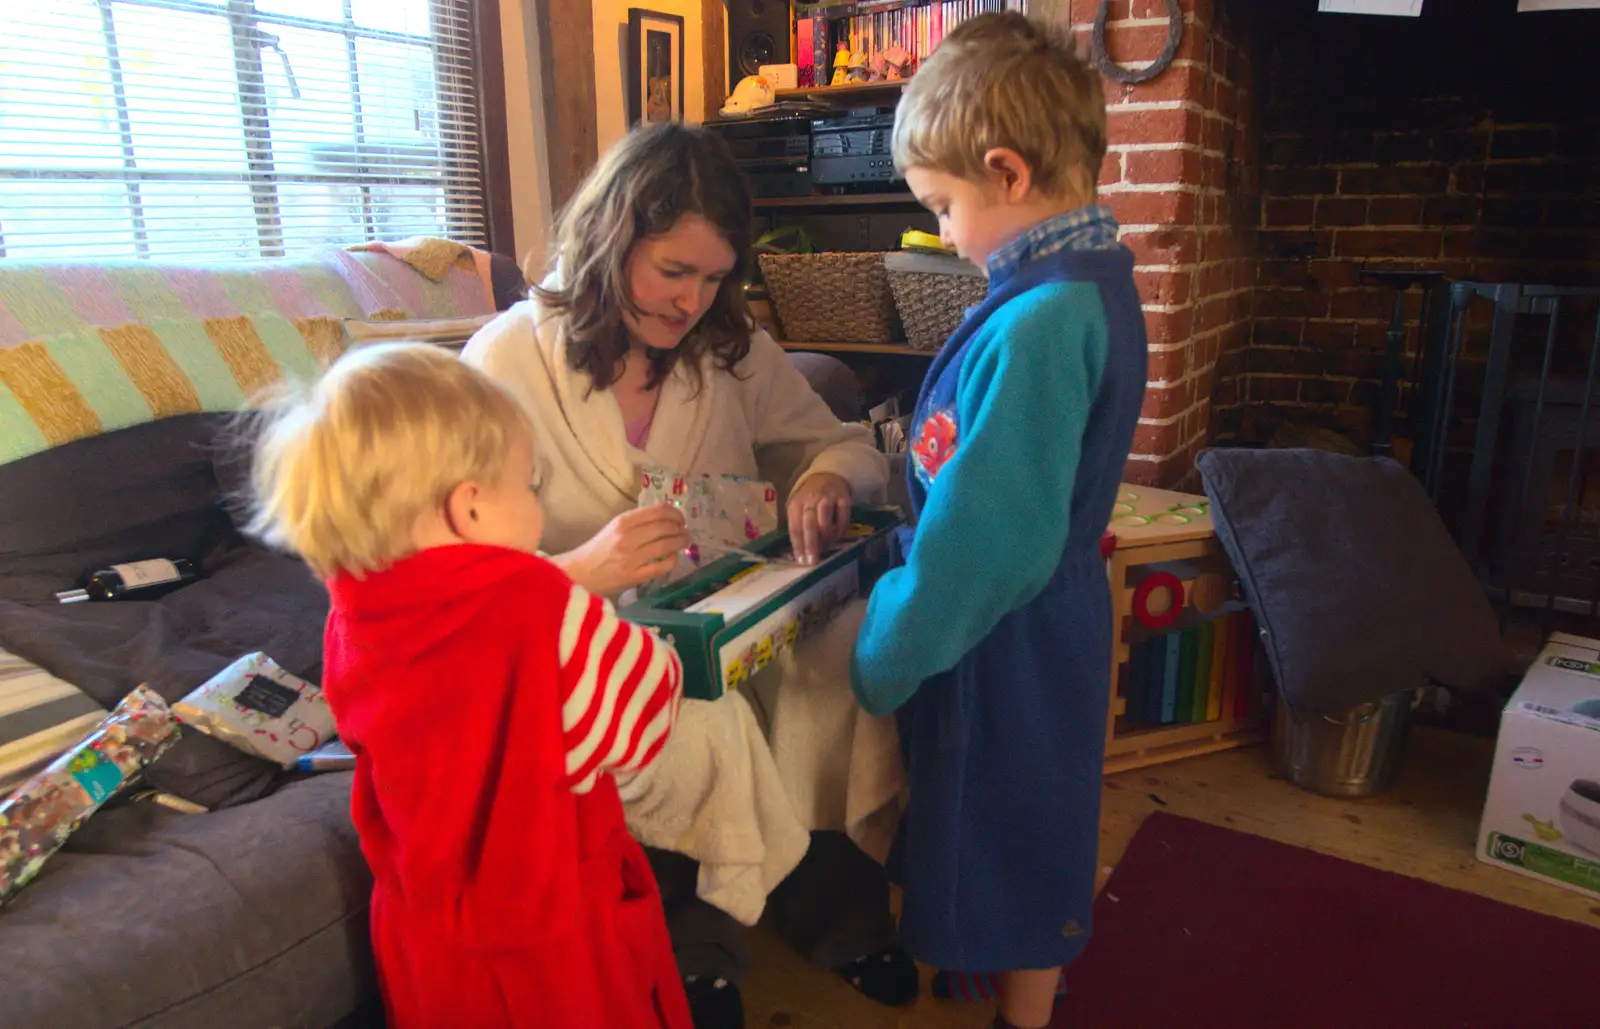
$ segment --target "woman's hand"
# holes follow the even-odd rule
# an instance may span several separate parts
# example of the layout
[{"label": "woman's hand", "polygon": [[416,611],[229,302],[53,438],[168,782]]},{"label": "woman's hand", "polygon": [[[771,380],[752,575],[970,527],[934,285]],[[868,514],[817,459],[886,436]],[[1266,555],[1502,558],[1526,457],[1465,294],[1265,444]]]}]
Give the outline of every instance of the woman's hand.
[{"label": "woman's hand", "polygon": [[842,536],[850,523],[852,500],[849,484],[845,479],[834,473],[820,472],[806,478],[788,499],[787,518],[793,552],[796,559],[805,564],[817,563],[822,552]]},{"label": "woman's hand", "polygon": [[683,514],[668,502],[648,507],[627,511],[615,517],[590,540],[571,551],[553,559],[575,582],[592,593],[611,598],[626,590],[658,578],[671,570],[679,553],[692,543]]}]

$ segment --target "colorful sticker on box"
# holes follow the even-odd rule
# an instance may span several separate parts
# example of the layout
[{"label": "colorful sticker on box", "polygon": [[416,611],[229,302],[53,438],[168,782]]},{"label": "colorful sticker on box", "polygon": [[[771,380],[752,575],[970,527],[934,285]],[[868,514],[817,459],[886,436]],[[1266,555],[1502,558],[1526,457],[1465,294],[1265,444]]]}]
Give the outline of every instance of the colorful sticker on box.
[{"label": "colorful sticker on box", "polygon": [[1558,655],[1554,655],[1546,658],[1546,664],[1550,667],[1595,678],[1600,678],[1600,663],[1587,661]]},{"label": "colorful sticker on box", "polygon": [[1533,874],[1565,883],[1590,892],[1600,892],[1600,863],[1565,853],[1543,845],[1497,832],[1492,832],[1487,843],[1487,857],[1500,863],[1522,869]]}]

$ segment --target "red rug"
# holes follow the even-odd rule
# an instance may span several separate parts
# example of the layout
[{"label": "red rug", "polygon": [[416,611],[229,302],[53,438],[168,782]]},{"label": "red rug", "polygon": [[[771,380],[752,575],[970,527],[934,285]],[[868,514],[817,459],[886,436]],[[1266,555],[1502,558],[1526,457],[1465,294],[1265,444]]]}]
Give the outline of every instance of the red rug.
[{"label": "red rug", "polygon": [[1274,841],[1157,812],[1143,824],[1094,907],[1094,936],[1083,957],[1066,972],[1067,987],[1054,1029],[1547,1029],[1600,1025],[1600,930]]}]

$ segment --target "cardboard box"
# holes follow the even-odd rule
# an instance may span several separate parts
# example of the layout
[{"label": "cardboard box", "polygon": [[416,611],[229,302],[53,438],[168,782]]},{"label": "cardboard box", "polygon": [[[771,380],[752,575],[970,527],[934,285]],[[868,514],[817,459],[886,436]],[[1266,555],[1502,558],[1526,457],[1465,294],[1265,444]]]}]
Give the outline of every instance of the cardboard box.
[{"label": "cardboard box", "polygon": [[798,88],[798,65],[793,63],[762,65],[758,66],[758,75],[768,79],[774,90],[792,90]]},{"label": "cardboard box", "polygon": [[1600,899],[1600,641],[1554,633],[1508,703],[1502,718],[1491,781],[1478,841],[1479,860]]},{"label": "cardboard box", "polygon": [[[891,507],[856,507],[851,528],[841,545],[814,566],[761,562],[738,555],[724,556],[658,592],[618,609],[623,619],[652,628],[677,651],[684,667],[684,696],[697,699],[716,699],[762,669],[779,653],[827,623],[847,601],[866,594],[891,559],[889,534],[903,521],[899,510]],[[746,549],[757,554],[782,555],[790,546],[786,528],[757,538]]]}]

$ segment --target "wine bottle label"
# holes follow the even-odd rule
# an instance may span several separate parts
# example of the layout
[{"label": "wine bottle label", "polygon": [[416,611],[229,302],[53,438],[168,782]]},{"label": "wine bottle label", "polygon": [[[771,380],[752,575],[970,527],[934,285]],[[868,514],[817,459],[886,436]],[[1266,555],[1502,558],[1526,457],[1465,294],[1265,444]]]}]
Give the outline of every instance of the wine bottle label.
[{"label": "wine bottle label", "polygon": [[143,561],[112,565],[110,569],[120,575],[126,588],[130,590],[179,581],[182,577],[175,563],[166,559],[154,559]]}]

